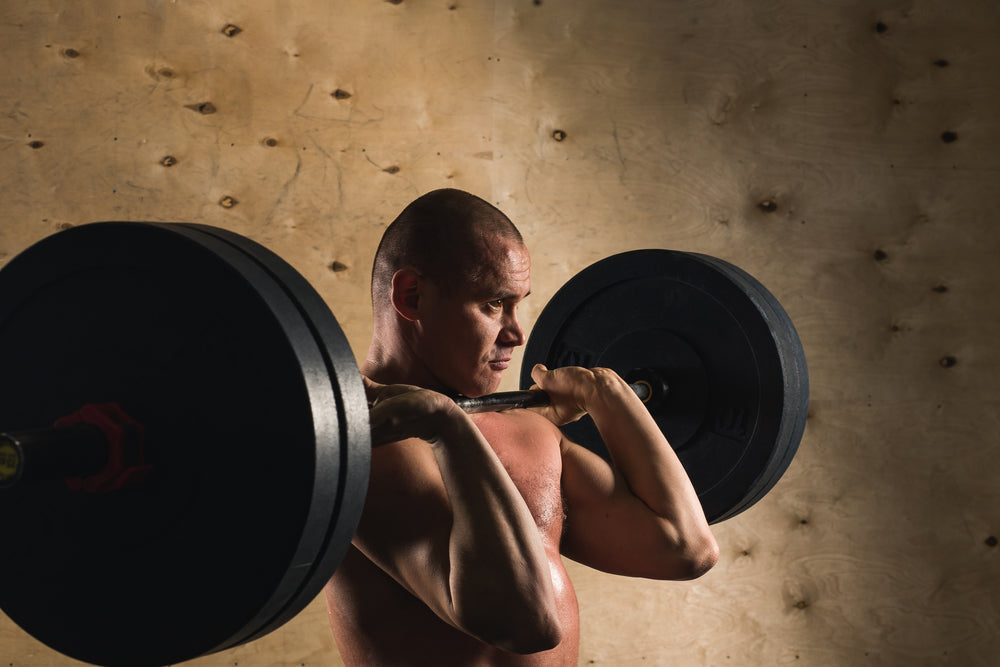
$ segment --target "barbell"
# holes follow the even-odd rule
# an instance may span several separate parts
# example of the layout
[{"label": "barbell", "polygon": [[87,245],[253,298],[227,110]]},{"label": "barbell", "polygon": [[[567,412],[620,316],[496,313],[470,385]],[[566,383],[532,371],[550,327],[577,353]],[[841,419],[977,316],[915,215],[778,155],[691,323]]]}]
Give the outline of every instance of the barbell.
[{"label": "barbell", "polygon": [[[353,354],[331,310],[301,275],[270,250],[236,233],[203,225],[111,222],[73,227],[34,244],[0,269],[0,428],[0,514],[2,521],[0,608],[24,630],[60,653],[99,665],[162,665],[181,662],[261,638],[295,616],[321,591],[348,549],[367,491],[370,445],[367,400]],[[712,523],[727,519],[751,506],[773,487],[788,466],[802,437],[808,405],[808,375],[801,343],[784,309],[758,281],[729,263],[699,254],[643,249],[599,261],[567,281],[540,313],[525,347],[520,386],[528,388],[533,364],[610,366],[632,384],[678,454]],[[468,412],[528,407],[545,403],[544,392],[526,390],[457,400]],[[609,455],[587,417],[564,428],[570,437],[604,456]]]}]

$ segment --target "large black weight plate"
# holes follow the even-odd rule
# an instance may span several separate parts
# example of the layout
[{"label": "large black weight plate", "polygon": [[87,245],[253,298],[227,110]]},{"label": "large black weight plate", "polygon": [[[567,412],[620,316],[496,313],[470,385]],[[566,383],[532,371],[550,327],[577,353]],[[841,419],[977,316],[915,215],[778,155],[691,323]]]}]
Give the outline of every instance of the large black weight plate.
[{"label": "large black weight plate", "polygon": [[0,607],[25,630],[54,649],[78,659],[103,665],[162,665],[180,662],[257,638],[292,617],[315,597],[343,557],[360,514],[367,482],[370,445],[366,401],[353,356],[328,307],[290,266],[252,241],[214,228],[142,223],[98,223],[67,230],[42,241],[11,260],[0,273],[0,430],[13,431],[47,425],[87,403],[115,401],[147,428],[147,453],[155,472],[142,486],[100,496],[68,491],[62,482],[23,485],[0,495],[4,539],[0,554]]},{"label": "large black weight plate", "polygon": [[[694,485],[710,523],[716,523],[746,510],[771,489],[789,466],[803,434],[808,408],[808,375],[804,353],[794,326],[774,296],[750,275],[725,261],[703,255],[664,250],[640,250],[615,255],[586,268],[560,289],[539,315],[527,342],[521,376],[521,387],[531,387],[530,369],[537,362],[552,368],[569,365],[610,367],[623,376],[640,367],[660,370],[669,386],[669,397],[649,410],[678,455]],[[610,456],[592,421],[588,417],[562,428],[568,437],[606,458]]]}]

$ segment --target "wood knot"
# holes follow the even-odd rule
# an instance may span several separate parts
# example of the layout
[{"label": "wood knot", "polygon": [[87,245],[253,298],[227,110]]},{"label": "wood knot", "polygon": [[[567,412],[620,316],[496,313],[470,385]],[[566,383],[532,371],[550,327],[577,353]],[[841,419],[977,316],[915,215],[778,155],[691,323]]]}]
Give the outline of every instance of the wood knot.
[{"label": "wood knot", "polygon": [[567,137],[567,134],[564,130],[557,129],[552,132],[551,136],[555,141],[560,142],[564,141]]},{"label": "wood knot", "polygon": [[32,140],[27,145],[31,148],[36,150],[41,148],[45,145],[43,141],[37,140]]},{"label": "wood knot", "polygon": [[224,208],[229,209],[233,208],[239,203],[237,199],[231,196],[227,195],[219,199],[219,205]]},{"label": "wood knot", "polygon": [[80,52],[75,49],[71,48],[67,48],[62,50],[62,55],[67,58],[71,59],[75,59],[80,56]]},{"label": "wood knot", "polygon": [[772,213],[778,210],[778,204],[773,200],[769,199],[761,202],[757,205],[758,209],[765,213]]},{"label": "wood knot", "polygon": [[216,113],[217,109],[212,102],[207,101],[205,102],[186,105],[184,107],[205,115],[210,115]]},{"label": "wood knot", "polygon": [[875,24],[874,29],[878,34],[883,34],[887,32],[889,28],[884,22],[880,21]]},{"label": "wood knot", "polygon": [[399,172],[401,170],[399,166],[395,165],[393,165],[383,169],[383,172],[390,174],[395,174]]},{"label": "wood knot", "polygon": [[957,133],[953,131],[946,131],[941,134],[941,140],[945,143],[952,143],[957,141],[958,137]]},{"label": "wood knot", "polygon": [[952,356],[945,356],[939,360],[940,366],[944,368],[951,368],[957,365],[958,361],[956,357]]},{"label": "wood knot", "polygon": [[333,272],[337,273],[342,272],[348,270],[349,267],[345,264],[339,261],[334,261],[329,265],[329,269]]},{"label": "wood knot", "polygon": [[880,249],[876,249],[873,254],[873,258],[878,262],[883,262],[888,259],[888,255],[885,251]]},{"label": "wood knot", "polygon": [[998,538],[995,536],[990,536],[983,542],[987,546],[993,548],[997,547],[998,543]]},{"label": "wood knot", "polygon": [[222,34],[230,38],[235,36],[242,32],[242,30],[239,26],[230,23],[223,27],[221,31]]},{"label": "wood knot", "polygon": [[263,138],[262,143],[266,146],[271,147],[275,147],[279,144],[278,140],[272,137],[268,137],[264,139]]},{"label": "wood knot", "polygon": [[352,97],[351,93],[345,90],[339,88],[331,93],[331,96],[338,100],[343,100]]},{"label": "wood knot", "polygon": [[160,164],[164,167],[170,167],[174,166],[177,162],[177,158],[170,155],[166,155],[160,160]]}]

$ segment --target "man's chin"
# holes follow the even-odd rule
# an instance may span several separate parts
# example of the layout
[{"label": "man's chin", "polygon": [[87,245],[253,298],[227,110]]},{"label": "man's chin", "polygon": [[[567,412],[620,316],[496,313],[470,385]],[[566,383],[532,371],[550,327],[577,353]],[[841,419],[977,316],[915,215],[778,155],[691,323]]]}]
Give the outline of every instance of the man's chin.
[{"label": "man's chin", "polygon": [[486,383],[480,383],[468,387],[468,393],[462,392],[463,395],[470,398],[479,398],[494,393],[498,390],[500,383],[499,373],[498,372],[493,380]]}]

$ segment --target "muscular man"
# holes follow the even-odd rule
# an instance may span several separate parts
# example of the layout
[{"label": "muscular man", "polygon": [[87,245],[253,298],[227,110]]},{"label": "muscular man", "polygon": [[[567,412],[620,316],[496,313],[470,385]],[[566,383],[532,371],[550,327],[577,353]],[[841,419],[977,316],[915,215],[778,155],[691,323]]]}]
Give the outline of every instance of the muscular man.
[{"label": "muscular man", "polygon": [[[695,493],[676,456],[640,401],[612,370],[535,367],[532,379],[553,398],[548,408],[467,415],[450,398],[457,394],[475,397],[495,391],[516,347],[526,342],[515,313],[529,291],[529,256],[517,229],[500,211],[478,197],[456,190],[438,190],[417,199],[388,227],[376,254],[372,287],[375,332],[362,370],[372,407],[372,470],[364,512],[349,552],[325,590],[330,622],[344,662],[351,665],[576,665],[579,641],[577,600],[559,554],[609,573],[660,579],[696,578],[714,565],[719,552]],[[587,414],[593,418],[612,455],[614,465],[564,438],[557,426]]]}]

